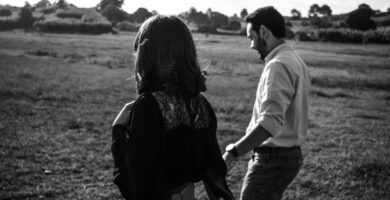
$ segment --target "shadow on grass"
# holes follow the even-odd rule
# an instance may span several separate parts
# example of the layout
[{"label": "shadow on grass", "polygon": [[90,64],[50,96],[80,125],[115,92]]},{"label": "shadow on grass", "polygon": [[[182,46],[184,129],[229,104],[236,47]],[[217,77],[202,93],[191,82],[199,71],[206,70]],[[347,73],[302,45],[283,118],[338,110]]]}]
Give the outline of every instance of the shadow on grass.
[{"label": "shadow on grass", "polygon": [[90,64],[102,66],[105,66],[109,68],[124,68],[130,66],[132,63],[132,59],[126,58],[117,58],[109,56],[103,55],[99,55],[93,54],[85,55],[77,53],[59,53],[54,51],[48,50],[34,50],[30,51],[26,51],[25,54],[32,56],[41,57],[48,57],[60,59],[63,59],[68,62],[71,63],[85,62]]},{"label": "shadow on grass", "polygon": [[361,181],[365,184],[374,186],[375,187],[386,187],[390,186],[390,164],[383,163],[377,162],[379,163],[374,162],[370,163],[364,163],[354,167],[350,172],[351,177],[356,180]]},{"label": "shadow on grass", "polygon": [[333,93],[333,94],[322,91],[313,90],[313,91],[309,92],[312,94],[316,96],[327,98],[356,98],[353,96],[345,93],[339,92]]},{"label": "shadow on grass", "polygon": [[359,114],[353,115],[352,117],[360,118],[364,119],[373,120],[379,120],[383,119],[382,117],[378,116],[372,115],[361,113]]},{"label": "shadow on grass", "polygon": [[6,200],[25,199],[55,199],[56,196],[60,196],[69,192],[70,191],[62,190],[52,190],[54,191],[30,192],[25,192],[11,193],[7,194],[0,199]]},{"label": "shadow on grass", "polygon": [[328,77],[323,76],[319,77],[312,77],[312,85],[324,88],[338,88],[359,89],[368,89],[381,90],[390,91],[390,82],[386,81],[376,80],[368,80],[356,79],[344,78]]},{"label": "shadow on grass", "polygon": [[21,99],[25,99],[29,100],[33,102],[42,101],[49,101],[68,102],[75,102],[78,100],[76,99],[72,99],[66,96],[53,94],[45,94],[41,92],[37,92],[35,93],[30,91],[16,90],[7,90],[1,91],[0,89],[0,101],[2,101],[12,99],[16,99],[20,100]]}]

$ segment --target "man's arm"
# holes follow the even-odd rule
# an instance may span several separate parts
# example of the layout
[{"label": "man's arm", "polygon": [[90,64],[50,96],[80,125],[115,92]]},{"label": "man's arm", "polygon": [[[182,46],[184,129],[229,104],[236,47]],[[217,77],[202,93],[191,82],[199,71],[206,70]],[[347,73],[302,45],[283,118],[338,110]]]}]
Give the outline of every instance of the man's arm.
[{"label": "man's arm", "polygon": [[[240,140],[235,143],[235,154],[240,155],[246,154],[249,151],[261,145],[265,140],[274,135],[282,128],[285,118],[285,113],[295,92],[292,76],[285,67],[285,66],[280,63],[272,63],[263,73],[265,81],[264,82],[264,91],[260,93],[256,100],[261,104],[261,109],[258,111],[261,119],[256,122],[256,126],[244,135]],[[234,157],[233,157],[232,153],[226,152],[223,157],[229,168],[230,163]]]},{"label": "man's arm", "polygon": [[[270,137],[271,137],[271,134],[259,124],[258,125],[234,144],[238,155],[243,155],[247,153],[249,151],[257,147]],[[229,170],[231,163],[234,158],[234,156],[229,152],[225,152],[223,156],[223,158],[225,161]]]}]

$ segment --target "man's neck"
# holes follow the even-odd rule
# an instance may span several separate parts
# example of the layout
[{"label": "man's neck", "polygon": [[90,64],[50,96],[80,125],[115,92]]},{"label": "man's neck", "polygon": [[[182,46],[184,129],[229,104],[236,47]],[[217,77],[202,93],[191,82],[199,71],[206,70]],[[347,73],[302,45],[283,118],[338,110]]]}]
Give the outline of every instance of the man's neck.
[{"label": "man's neck", "polygon": [[270,43],[270,48],[268,52],[270,52],[277,47],[285,42],[284,39],[280,39],[279,38],[272,40]]}]

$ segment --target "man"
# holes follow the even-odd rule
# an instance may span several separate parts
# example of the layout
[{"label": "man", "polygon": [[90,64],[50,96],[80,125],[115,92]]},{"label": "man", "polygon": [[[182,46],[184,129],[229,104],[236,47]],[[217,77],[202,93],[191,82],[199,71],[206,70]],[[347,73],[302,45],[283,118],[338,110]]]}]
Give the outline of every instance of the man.
[{"label": "man", "polygon": [[305,141],[308,124],[308,98],[310,83],[310,77],[308,69],[304,62],[296,52],[284,41],[285,33],[285,21],[279,12],[272,7],[263,7],[248,15],[245,19],[247,23],[247,35],[251,42],[251,48],[258,51],[261,59],[266,62],[259,82],[251,120],[244,136],[236,142],[228,145],[223,157],[228,167],[235,158],[252,150],[253,154],[249,162],[247,173],[244,179],[240,200],[247,200],[263,199],[267,200],[281,199],[284,191],[297,175],[302,165],[302,155],[300,147]]}]

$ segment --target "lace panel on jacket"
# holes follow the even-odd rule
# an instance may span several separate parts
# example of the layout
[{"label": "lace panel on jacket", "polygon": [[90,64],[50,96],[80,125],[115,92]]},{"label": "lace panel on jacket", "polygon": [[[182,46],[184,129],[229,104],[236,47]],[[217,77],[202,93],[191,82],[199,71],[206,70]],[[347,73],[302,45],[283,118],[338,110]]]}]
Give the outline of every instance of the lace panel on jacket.
[{"label": "lace panel on jacket", "polygon": [[[153,95],[157,101],[159,105],[162,115],[164,121],[164,125],[167,131],[171,130],[181,125],[186,125],[191,126],[191,121],[190,114],[185,103],[183,99],[174,96],[170,96],[162,92],[154,92]],[[189,109],[191,109],[194,114],[194,120],[193,124],[196,129],[208,127],[210,123],[210,119],[205,100],[199,96],[190,100]]]}]

